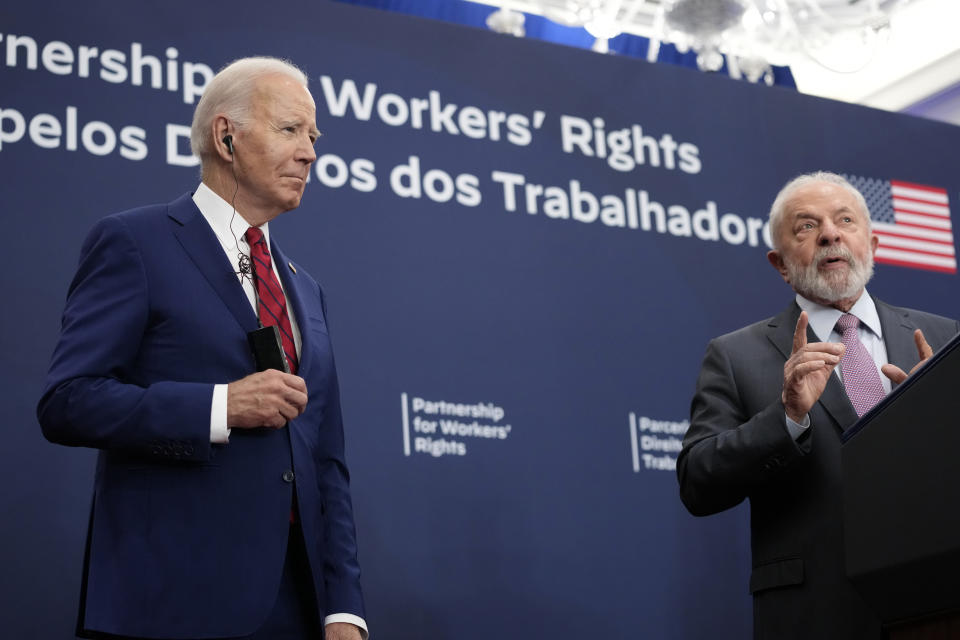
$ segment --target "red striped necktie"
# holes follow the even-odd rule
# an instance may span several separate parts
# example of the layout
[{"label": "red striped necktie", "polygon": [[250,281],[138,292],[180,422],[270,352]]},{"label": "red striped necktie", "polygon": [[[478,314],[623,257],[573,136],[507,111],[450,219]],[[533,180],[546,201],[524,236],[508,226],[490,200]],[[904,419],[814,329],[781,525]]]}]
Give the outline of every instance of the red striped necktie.
[{"label": "red striped necktie", "polygon": [[291,373],[296,374],[298,362],[291,324],[287,313],[285,297],[279,282],[273,270],[270,253],[261,230],[251,226],[245,233],[245,237],[250,247],[251,260],[253,264],[258,303],[258,315],[262,326],[277,326]]}]

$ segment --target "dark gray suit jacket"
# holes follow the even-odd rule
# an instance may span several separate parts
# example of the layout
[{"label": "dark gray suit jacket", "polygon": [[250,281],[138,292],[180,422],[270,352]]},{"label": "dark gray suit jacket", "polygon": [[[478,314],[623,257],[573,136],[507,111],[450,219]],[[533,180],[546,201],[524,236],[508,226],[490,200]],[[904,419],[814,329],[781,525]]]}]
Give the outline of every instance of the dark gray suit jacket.
[{"label": "dark gray suit jacket", "polygon": [[[789,356],[800,307],[794,302],[779,315],[712,340],[707,348],[691,408],[691,423],[677,462],[681,499],[692,514],[702,516],[722,511],[750,498],[753,566],[749,588],[754,597],[754,637],[758,639],[877,639],[881,637],[880,623],[845,578],[842,551],[842,504],[840,472],[840,434],[858,419],[839,379],[832,375],[819,401],[810,412],[811,427],[797,442],[787,432],[781,396],[784,364]],[[935,351],[960,331],[958,322],[923,312],[894,307],[875,299],[889,361],[907,372],[919,361],[912,333],[919,327]],[[809,341],[820,340],[808,329]]]}]

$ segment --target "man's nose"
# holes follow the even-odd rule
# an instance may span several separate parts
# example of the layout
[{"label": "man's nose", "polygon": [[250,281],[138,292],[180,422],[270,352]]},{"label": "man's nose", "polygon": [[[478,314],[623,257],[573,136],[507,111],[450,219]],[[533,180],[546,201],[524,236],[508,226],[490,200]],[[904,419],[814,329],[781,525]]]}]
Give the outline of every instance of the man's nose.
[{"label": "man's nose", "polygon": [[840,237],[839,228],[830,221],[824,221],[821,225],[818,241],[820,245],[826,246],[839,241]]},{"label": "man's nose", "polygon": [[312,164],[316,159],[316,152],[312,141],[308,138],[304,138],[298,148],[298,154],[297,159],[307,164]]}]

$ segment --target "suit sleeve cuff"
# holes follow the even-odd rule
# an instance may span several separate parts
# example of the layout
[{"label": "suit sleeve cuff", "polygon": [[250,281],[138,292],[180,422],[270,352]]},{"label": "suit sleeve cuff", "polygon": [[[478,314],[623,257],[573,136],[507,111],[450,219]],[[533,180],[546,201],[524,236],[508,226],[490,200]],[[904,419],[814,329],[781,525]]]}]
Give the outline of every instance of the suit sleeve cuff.
[{"label": "suit sleeve cuff", "polygon": [[785,415],[786,425],[788,432],[793,439],[797,440],[805,433],[806,433],[810,425],[810,419],[809,414],[805,415],[802,423],[795,422],[792,419]]},{"label": "suit sleeve cuff", "polygon": [[211,405],[210,424],[210,443],[225,444],[229,442],[229,438],[230,430],[227,426],[227,384],[215,384],[213,392]]},{"label": "suit sleeve cuff", "polygon": [[358,616],[352,614],[342,613],[328,615],[324,619],[324,626],[337,622],[340,622],[352,624],[360,628],[362,639],[367,640],[369,636],[366,624],[364,620]]}]

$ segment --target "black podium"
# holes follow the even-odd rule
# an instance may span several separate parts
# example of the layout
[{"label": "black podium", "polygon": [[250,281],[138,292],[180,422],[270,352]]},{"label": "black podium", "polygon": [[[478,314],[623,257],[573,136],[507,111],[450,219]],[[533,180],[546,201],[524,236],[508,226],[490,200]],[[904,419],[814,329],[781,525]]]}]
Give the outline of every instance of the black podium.
[{"label": "black podium", "polygon": [[884,621],[889,639],[960,638],[960,335],[938,352],[927,364],[869,412],[845,434],[842,450],[846,571],[853,584]]}]

